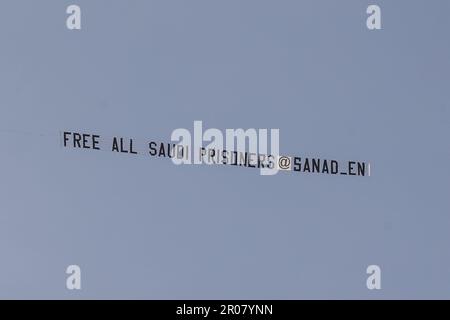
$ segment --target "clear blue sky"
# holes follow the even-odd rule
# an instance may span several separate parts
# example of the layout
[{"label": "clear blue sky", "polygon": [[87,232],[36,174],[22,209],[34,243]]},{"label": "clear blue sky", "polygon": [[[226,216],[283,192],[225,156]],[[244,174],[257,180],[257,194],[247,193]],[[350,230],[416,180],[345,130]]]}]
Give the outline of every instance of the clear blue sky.
[{"label": "clear blue sky", "polygon": [[[0,298],[209,298],[259,299],[342,298],[450,298],[450,169],[450,89],[449,1],[269,0],[151,0],[76,0],[82,9],[82,31],[66,30],[66,7],[74,1],[2,0],[0,6]],[[61,149],[58,138],[59,130],[73,130],[167,141],[175,128],[192,128],[193,120],[202,120],[206,128],[280,128],[281,154],[368,161],[373,165],[371,178],[281,173],[272,177],[260,176],[257,171],[232,167],[176,166],[167,160]],[[76,293],[65,288],[66,266],[77,263],[82,269],[82,290]],[[365,25],[367,5],[375,3],[382,8],[382,30],[370,32]],[[366,290],[366,268],[373,263],[382,268],[382,291]]]}]

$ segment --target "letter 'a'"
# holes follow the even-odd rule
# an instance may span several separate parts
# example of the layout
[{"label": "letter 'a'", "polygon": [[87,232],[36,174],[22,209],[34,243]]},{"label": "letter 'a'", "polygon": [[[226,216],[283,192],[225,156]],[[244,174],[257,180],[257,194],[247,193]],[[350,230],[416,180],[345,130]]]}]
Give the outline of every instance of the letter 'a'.
[{"label": "letter 'a'", "polygon": [[70,15],[69,16],[66,21],[66,25],[69,30],[80,30],[81,28],[81,9],[79,6],[75,5],[69,5],[71,6],[67,7],[66,13]]}]

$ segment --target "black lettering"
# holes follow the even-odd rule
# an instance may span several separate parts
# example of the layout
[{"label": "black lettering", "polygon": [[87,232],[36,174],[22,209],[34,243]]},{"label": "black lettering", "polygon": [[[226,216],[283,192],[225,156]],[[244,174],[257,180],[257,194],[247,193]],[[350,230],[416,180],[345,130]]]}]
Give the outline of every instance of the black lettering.
[{"label": "black lettering", "polygon": [[166,156],[165,151],[164,144],[162,143],[161,142],[158,156],[161,157],[161,156],[165,157]]},{"label": "black lettering", "polygon": [[211,164],[215,164],[215,160],[214,158],[216,154],[216,153],[215,149],[208,149],[208,163]]},{"label": "black lettering", "polygon": [[[231,154],[232,155],[231,158],[231,162],[230,164],[234,166],[237,166],[238,162],[238,155],[237,151],[232,151]],[[234,160],[236,161],[233,161]]]},{"label": "black lettering", "polygon": [[247,160],[247,154],[248,153],[244,152],[245,153],[239,152],[239,166],[243,166],[242,165],[246,166]]},{"label": "black lettering", "polygon": [[322,173],[326,173],[329,174],[328,161],[326,160],[324,160],[322,169]]},{"label": "black lettering", "polygon": [[356,173],[354,171],[354,167],[353,167],[356,163],[354,161],[350,161],[348,164],[348,174],[351,175],[356,175]]},{"label": "black lettering", "polygon": [[137,154],[137,152],[133,150],[133,139],[130,139],[130,154]]},{"label": "black lettering", "polygon": [[124,145],[123,138],[120,138],[120,152],[123,153],[128,153],[128,152],[124,147]]},{"label": "black lettering", "polygon": [[331,173],[333,174],[337,174],[338,172],[338,162],[334,160],[331,160]]},{"label": "black lettering", "polygon": [[155,156],[157,153],[156,144],[157,146],[156,142],[151,141],[149,144],[149,153],[151,156]]},{"label": "black lettering", "polygon": [[257,167],[256,166],[256,164],[252,164],[253,160],[252,162],[252,157],[254,156],[256,157],[257,155],[253,153],[249,153],[248,156],[248,167],[253,168]]},{"label": "black lettering", "polygon": [[79,147],[77,148],[81,148],[81,144],[80,144],[82,136],[78,133],[74,133],[73,136],[73,140],[74,138],[73,142],[74,148]]},{"label": "black lettering", "polygon": [[274,157],[273,155],[268,155],[268,168],[270,169],[274,169],[275,166]]},{"label": "black lettering", "polygon": [[267,156],[263,154],[259,154],[258,157],[258,168],[265,168],[266,157]]},{"label": "black lettering", "polygon": [[312,172],[320,173],[320,159],[312,159]]},{"label": "black lettering", "polygon": [[226,165],[227,163],[228,165],[228,154],[227,156],[228,152],[225,150],[223,150],[222,153],[222,164]]},{"label": "black lettering", "polygon": [[69,135],[72,133],[70,132],[65,132],[63,133],[64,137],[64,147],[68,146],[67,145],[67,143],[69,140],[67,137],[67,135]]},{"label": "black lettering", "polygon": [[101,137],[98,135],[93,135],[92,137],[93,147],[91,147],[95,150],[100,150],[100,147],[98,147],[99,141],[98,139]]},{"label": "black lettering", "polygon": [[199,151],[200,151],[200,158],[199,156],[200,163],[203,163],[203,158],[206,154],[206,149],[205,147],[201,147]]},{"label": "black lettering", "polygon": [[294,163],[293,170],[296,171],[301,171],[301,158],[299,157],[294,157]]},{"label": "black lettering", "polygon": [[359,162],[357,163],[358,171],[358,175],[361,176],[365,176],[365,170],[366,168],[365,163],[361,163]]},{"label": "black lettering", "polygon": [[115,136],[113,139],[113,142],[112,151],[117,152],[119,152],[119,149],[117,139]]},{"label": "black lettering", "polygon": [[309,163],[309,159],[307,158],[306,157],[303,169],[303,172],[311,172]]},{"label": "black lettering", "polygon": [[91,136],[87,134],[83,134],[82,137],[83,144],[82,144],[84,149],[88,149],[90,148],[88,144],[88,137]]}]

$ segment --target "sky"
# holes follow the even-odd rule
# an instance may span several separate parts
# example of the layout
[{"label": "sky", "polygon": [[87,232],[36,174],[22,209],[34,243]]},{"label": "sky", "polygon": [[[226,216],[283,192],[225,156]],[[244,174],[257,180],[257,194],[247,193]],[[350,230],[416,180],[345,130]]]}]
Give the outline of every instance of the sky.
[{"label": "sky", "polygon": [[[450,299],[450,198],[450,145],[450,74],[449,1],[273,0],[150,0],[73,0],[2,0],[0,14],[0,299]],[[62,148],[60,132],[66,131],[135,138],[140,141],[168,141],[176,128],[193,129],[194,121],[202,121],[204,128],[279,129],[281,154],[371,162],[371,177],[361,177],[285,172],[263,177],[255,170],[230,166],[175,165],[168,159]],[[73,3],[81,6],[81,30],[66,29],[66,8]],[[372,3],[381,6],[382,30],[368,30],[366,8]],[[68,290],[66,269],[70,265],[80,266],[82,290]],[[368,290],[366,268],[372,264],[381,268],[381,290]]]}]

